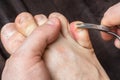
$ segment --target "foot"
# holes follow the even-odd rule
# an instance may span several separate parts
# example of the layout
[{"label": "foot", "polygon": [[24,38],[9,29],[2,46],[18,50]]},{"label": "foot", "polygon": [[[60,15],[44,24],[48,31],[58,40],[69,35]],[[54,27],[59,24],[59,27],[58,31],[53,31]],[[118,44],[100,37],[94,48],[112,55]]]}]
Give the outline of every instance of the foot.
[{"label": "foot", "polygon": [[[77,29],[76,23],[82,23],[80,22],[74,22],[69,25],[65,17],[58,13],[53,13],[48,17],[51,18],[55,18],[55,17],[59,18],[59,19],[61,23],[62,29],[58,39],[47,47],[43,56],[43,58],[51,75],[53,80],[88,80],[86,79],[95,80],[108,80],[108,76],[106,74],[104,70],[99,63],[96,57],[91,43],[89,37],[87,30],[83,29]],[[20,22],[20,18],[24,15],[22,14],[17,17],[15,22],[16,26],[15,26],[21,35],[21,33],[25,36],[29,36],[31,33],[36,27],[35,27],[36,25],[40,26],[44,24],[47,20],[45,16],[41,18],[41,16],[39,15],[35,16],[35,22],[33,18],[29,20],[33,20],[31,21],[26,20],[27,18],[24,19],[23,24],[19,23]],[[15,39],[13,38],[12,37],[13,42],[10,41],[10,39],[8,40],[3,36],[2,37],[2,41],[7,51],[12,54],[23,44],[24,38],[23,39],[20,35],[18,38],[18,35]],[[2,32],[7,31],[8,28],[3,28]],[[8,46],[12,46],[13,45],[17,46],[14,49]],[[13,44],[6,44],[10,42]],[[25,14],[23,14],[27,16],[29,15]],[[33,42],[34,39],[30,41]],[[16,40],[18,41],[17,43]],[[2,35],[4,34],[0,34]],[[15,45],[15,41],[16,43]],[[28,46],[27,48],[29,48]],[[29,22],[31,23],[28,23]],[[31,27],[33,28],[30,28]],[[14,45],[13,43],[14,42]]]},{"label": "foot", "polygon": [[62,15],[58,13],[53,13],[48,17],[50,18],[54,17],[58,17],[60,19],[62,28],[61,33],[61,34],[57,40],[53,44],[49,45],[45,53],[44,58],[46,64],[48,68],[49,69],[52,76],[53,80],[107,80],[109,79],[106,73],[102,67],[97,59],[94,51],[90,40],[89,38],[88,31],[85,29],[78,29],[76,24],[79,23],[83,23],[79,21],[73,22],[69,25],[69,24],[66,18]]},{"label": "foot", "polygon": [[[51,80],[48,69],[47,69],[45,64],[42,58],[42,57],[44,50],[48,44],[50,44],[57,39],[59,31],[60,31],[60,23],[58,19],[57,18],[53,18],[49,19],[50,20],[45,19],[45,23],[43,25],[41,21],[37,24],[42,24],[41,26],[37,26],[37,25],[34,20],[34,19],[30,14],[26,13],[23,13],[19,15],[16,20],[15,23],[9,23],[2,28],[1,35],[2,42],[6,49],[11,55],[9,59],[7,61],[4,68],[2,76],[2,80]],[[26,31],[25,34],[27,35],[23,35],[24,33],[24,31]],[[29,35],[29,37],[25,37],[28,35]],[[32,34],[29,33],[33,32],[32,33]],[[38,15],[37,18],[39,17]],[[20,32],[19,30],[20,28]],[[34,32],[33,30],[34,28]],[[30,27],[27,27],[28,26]]]}]

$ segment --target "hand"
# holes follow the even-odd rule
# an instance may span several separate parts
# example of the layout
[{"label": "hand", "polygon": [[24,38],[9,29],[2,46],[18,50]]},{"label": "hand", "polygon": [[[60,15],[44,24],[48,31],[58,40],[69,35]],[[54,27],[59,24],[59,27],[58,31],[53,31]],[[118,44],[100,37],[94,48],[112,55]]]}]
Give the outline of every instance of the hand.
[{"label": "hand", "polygon": [[[117,25],[120,25],[120,3],[117,4],[109,8],[105,13],[103,18],[102,19],[101,24],[106,26],[113,27]],[[103,32],[100,34],[102,34],[102,38],[105,40],[109,40],[112,39],[112,36]],[[116,39],[114,44],[116,44],[114,45],[118,48],[120,48],[120,41],[117,39]],[[120,29],[117,29],[113,31],[116,32],[119,36],[120,34]]]},{"label": "hand", "polygon": [[[24,14],[22,14],[23,16],[18,19],[17,20],[15,23],[9,23],[5,25],[2,29],[1,33],[2,37],[2,42],[3,42],[6,49],[11,55],[9,59],[7,61],[4,68],[2,76],[2,80],[51,80],[48,69],[47,69],[43,59],[42,56],[44,52],[44,50],[47,46],[47,45],[51,43],[57,39],[58,34],[60,30],[59,21],[57,18],[52,18],[48,20],[42,25],[38,27],[34,22],[34,18],[29,14],[28,13]],[[22,34],[16,29],[16,25],[20,23],[20,28],[24,28],[27,29],[28,27],[23,27],[27,25],[30,28],[35,30],[29,36],[29,37]],[[29,15],[27,17],[26,14]],[[35,27],[37,29],[34,29]],[[32,22],[32,26],[31,24]],[[11,50],[10,48],[11,46]],[[43,23],[43,20],[42,21]],[[29,30],[30,32],[30,29]]]}]

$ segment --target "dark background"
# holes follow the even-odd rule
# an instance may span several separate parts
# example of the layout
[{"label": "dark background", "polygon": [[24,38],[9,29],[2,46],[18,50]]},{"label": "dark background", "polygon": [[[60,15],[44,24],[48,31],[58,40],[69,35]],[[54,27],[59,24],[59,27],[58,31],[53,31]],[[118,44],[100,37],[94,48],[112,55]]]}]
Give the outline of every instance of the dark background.
[{"label": "dark background", "polygon": [[[1,29],[3,25],[9,22],[13,22],[15,18],[17,15],[18,14],[24,11],[26,11],[32,13],[33,15],[42,13],[43,14],[47,15],[47,16],[51,13],[56,11],[61,13],[65,15],[63,16],[66,16],[70,23],[72,21],[78,20],[89,23],[93,23],[100,24],[100,21],[105,11],[111,6],[119,2],[120,2],[119,0],[0,0],[0,27]],[[95,50],[97,56],[99,60],[109,76],[111,80],[120,80],[120,50],[114,47],[113,42],[113,40],[107,42],[102,40],[99,32],[94,30],[90,30],[89,32],[91,37],[92,43]],[[7,52],[4,49],[1,43],[0,46],[0,75],[1,75],[4,65],[4,64],[6,60],[9,56]]]}]

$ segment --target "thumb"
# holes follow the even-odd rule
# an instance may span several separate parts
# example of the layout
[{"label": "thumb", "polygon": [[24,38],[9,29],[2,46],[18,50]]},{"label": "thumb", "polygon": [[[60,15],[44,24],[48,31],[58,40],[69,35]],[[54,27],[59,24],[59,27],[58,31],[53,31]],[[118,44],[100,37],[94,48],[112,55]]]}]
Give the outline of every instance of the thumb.
[{"label": "thumb", "polygon": [[[120,9],[119,11],[120,7],[120,1],[118,4],[114,5],[107,10],[104,15],[104,16],[101,21],[101,24],[106,26],[113,27],[117,25],[120,25]],[[112,36],[106,33],[102,32],[101,33],[102,37],[104,40],[108,40],[112,39]],[[116,39],[115,42],[115,46],[118,48],[120,48],[120,47],[119,43],[120,44],[119,40]],[[120,34],[120,30],[116,30],[115,32],[119,35]]]}]

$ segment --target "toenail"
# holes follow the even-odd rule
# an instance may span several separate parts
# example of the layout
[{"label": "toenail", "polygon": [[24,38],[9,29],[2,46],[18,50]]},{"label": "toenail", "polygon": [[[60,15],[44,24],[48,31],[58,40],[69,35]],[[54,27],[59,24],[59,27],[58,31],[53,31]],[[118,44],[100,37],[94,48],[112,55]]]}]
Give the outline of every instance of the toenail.
[{"label": "toenail", "polygon": [[52,25],[56,25],[58,20],[57,18],[49,18],[47,22],[47,24]]},{"label": "toenail", "polygon": [[77,32],[80,32],[85,30],[86,29],[77,28]]},{"label": "toenail", "polygon": [[[46,17],[45,16],[41,14],[42,15],[38,16],[37,20],[38,18],[38,22],[39,21],[46,19]],[[37,17],[37,16],[36,15],[36,17]]]},{"label": "toenail", "polygon": [[41,14],[42,15],[35,16],[37,21],[39,25],[43,25],[47,20],[46,16]]},{"label": "toenail", "polygon": [[25,23],[23,22],[28,18],[26,18],[22,16],[23,17],[20,17],[19,23],[21,24]]},{"label": "toenail", "polygon": [[55,12],[51,13],[49,17],[52,17],[50,18],[55,17],[59,17],[60,16],[59,13]]},{"label": "toenail", "polygon": [[80,21],[76,23],[75,24],[76,29],[77,27],[77,32],[81,32],[82,31],[86,29],[80,28],[79,28],[78,24],[82,24],[84,22],[80,22]]},{"label": "toenail", "polygon": [[7,39],[9,39],[16,31],[15,30],[11,28],[7,29],[11,24],[8,24],[4,26],[1,32],[2,36],[3,36]]},{"label": "toenail", "polygon": [[21,25],[25,23],[27,22],[25,21],[29,21],[33,19],[29,16],[21,16],[19,21],[19,25],[20,23]]}]

